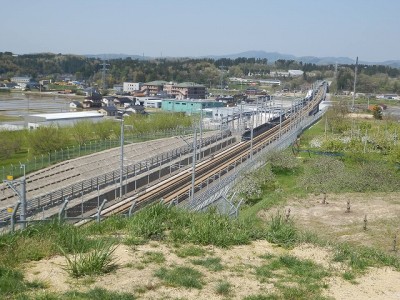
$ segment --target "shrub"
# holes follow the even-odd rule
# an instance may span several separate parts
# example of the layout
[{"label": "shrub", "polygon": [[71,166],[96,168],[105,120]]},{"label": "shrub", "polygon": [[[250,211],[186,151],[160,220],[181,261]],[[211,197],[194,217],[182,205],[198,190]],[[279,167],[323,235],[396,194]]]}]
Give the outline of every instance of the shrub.
[{"label": "shrub", "polygon": [[295,156],[292,153],[288,151],[281,151],[279,152],[275,152],[270,155],[268,159],[269,164],[270,162],[272,172],[275,174],[288,174],[292,173],[299,167],[299,163]]}]

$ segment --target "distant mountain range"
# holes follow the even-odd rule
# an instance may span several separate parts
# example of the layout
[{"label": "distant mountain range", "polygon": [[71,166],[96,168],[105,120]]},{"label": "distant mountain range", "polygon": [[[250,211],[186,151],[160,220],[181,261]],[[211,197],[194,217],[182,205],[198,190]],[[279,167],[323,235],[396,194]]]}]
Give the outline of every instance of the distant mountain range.
[{"label": "distant mountain range", "polygon": [[[235,59],[241,57],[250,58],[254,58],[267,59],[270,63],[274,62],[279,59],[290,60],[302,61],[304,63],[311,63],[319,65],[334,64],[355,64],[355,58],[353,59],[346,57],[323,57],[305,56],[299,57],[289,54],[284,54],[276,52],[257,51],[253,50],[235,54],[221,55],[211,55],[200,57],[191,57],[194,58],[208,58],[217,59],[226,58]],[[142,56],[138,55],[116,54],[88,54],[87,57],[92,57],[99,58],[107,60],[112,59],[116,59],[120,58],[125,59],[129,57],[133,59],[137,59],[144,60],[154,59],[154,57]],[[359,63],[369,65],[384,65],[396,68],[400,68],[400,60],[392,60],[381,62],[369,62],[360,60]],[[178,58],[176,57],[163,57],[169,59]]]}]

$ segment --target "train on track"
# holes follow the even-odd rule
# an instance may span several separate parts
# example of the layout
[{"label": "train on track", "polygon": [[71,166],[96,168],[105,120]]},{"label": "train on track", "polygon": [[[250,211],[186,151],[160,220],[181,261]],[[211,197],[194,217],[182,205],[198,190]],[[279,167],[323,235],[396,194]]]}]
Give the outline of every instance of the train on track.
[{"label": "train on track", "polygon": [[[251,129],[247,129],[242,135],[242,141],[247,141],[251,140],[252,136],[254,138],[262,134],[283,122],[293,114],[300,110],[310,102],[314,99],[318,91],[319,90],[309,90],[305,97],[300,101],[280,115],[274,118],[265,123],[258,126],[253,129],[253,133],[252,135]],[[311,109],[308,113],[309,116],[314,115],[319,112],[319,103],[317,103],[314,108]],[[318,86],[320,87],[326,83],[324,81]],[[324,98],[320,101],[325,100]]]},{"label": "train on track", "polygon": [[[266,123],[262,124],[258,126],[253,129],[253,138],[254,138],[264,133],[269,130],[278,125],[285,120],[285,114],[282,114],[282,117],[278,116],[271,120]],[[242,135],[242,141],[247,141],[251,140],[251,129],[247,129]]]}]

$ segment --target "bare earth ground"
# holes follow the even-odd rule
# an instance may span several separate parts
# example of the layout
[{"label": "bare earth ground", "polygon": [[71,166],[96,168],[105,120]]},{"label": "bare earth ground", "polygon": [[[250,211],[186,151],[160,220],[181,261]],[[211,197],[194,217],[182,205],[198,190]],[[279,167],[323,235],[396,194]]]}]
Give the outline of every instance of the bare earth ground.
[{"label": "bare earth ground", "polygon": [[[334,238],[342,242],[346,241],[367,246],[373,246],[385,251],[392,249],[394,237],[399,234],[400,222],[400,193],[353,193],[349,194],[337,194],[327,195],[326,200],[327,204],[322,204],[323,195],[310,195],[306,198],[300,199],[291,199],[287,202],[286,206],[281,208],[285,213],[290,207],[290,216],[294,219],[296,226],[303,228],[316,233],[321,236],[331,239]],[[350,201],[350,212],[347,214],[347,201]],[[365,218],[367,219],[366,226],[367,230],[364,230]],[[269,212],[263,212],[264,216]]]},{"label": "bare earth ground", "polygon": [[[64,292],[73,289],[85,290],[98,287],[120,292],[130,292],[140,299],[175,299],[179,298],[190,299],[242,299],[246,296],[275,292],[272,283],[261,283],[256,277],[254,268],[265,262],[260,256],[267,254],[279,255],[288,254],[304,259],[310,259],[336,274],[326,280],[328,286],[323,295],[337,299],[375,299],[379,300],[400,299],[400,273],[388,268],[372,268],[364,275],[356,277],[356,283],[352,283],[339,276],[345,268],[343,264],[332,262],[332,253],[330,249],[304,244],[290,250],[286,250],[262,240],[243,246],[237,246],[230,249],[221,249],[214,247],[204,247],[207,251],[207,257],[219,257],[224,268],[220,271],[210,271],[203,267],[194,265],[189,261],[198,257],[179,258],[176,254],[176,249],[172,245],[156,242],[138,246],[119,245],[116,251],[118,268],[112,273],[92,278],[72,279],[62,267],[65,263],[65,257],[55,257],[26,265],[25,275],[27,280],[37,279],[46,282],[50,291]],[[327,200],[329,204],[321,204],[322,195],[290,200],[283,209],[291,208],[291,215],[298,226],[308,228],[312,227],[324,236],[344,241],[355,241],[359,244],[379,246],[389,251],[392,246],[392,234],[396,233],[400,223],[397,219],[400,212],[400,193],[395,194],[356,194],[328,195]],[[165,284],[153,274],[161,267],[179,266],[191,266],[204,274],[203,280],[205,284],[201,290],[171,287]],[[215,289],[220,279],[229,282],[232,286],[232,291],[227,298],[217,294]],[[144,262],[145,252],[162,252],[166,260],[163,264]],[[351,212],[346,214],[347,199],[351,199]],[[363,230],[363,220],[367,213],[367,230]],[[259,213],[261,217],[267,218],[272,211]]]}]

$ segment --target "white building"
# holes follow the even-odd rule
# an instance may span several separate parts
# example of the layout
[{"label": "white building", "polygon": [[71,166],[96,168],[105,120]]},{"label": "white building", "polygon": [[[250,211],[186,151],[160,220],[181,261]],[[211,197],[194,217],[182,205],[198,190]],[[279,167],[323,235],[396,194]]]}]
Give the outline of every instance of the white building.
[{"label": "white building", "polygon": [[305,73],[301,70],[288,70],[289,75],[293,77],[301,76]]},{"label": "white building", "polygon": [[27,84],[31,82],[32,78],[27,76],[16,76],[11,78],[11,82],[17,83],[19,85],[14,88],[22,89],[25,89],[27,85]]},{"label": "white building", "polygon": [[139,91],[141,89],[142,85],[142,83],[138,82],[140,83],[127,82],[123,82],[123,92],[130,92]]},{"label": "white building", "polygon": [[13,77],[12,76],[11,81],[19,84],[21,83],[26,84],[30,82],[31,81],[31,77],[25,76],[15,76],[17,77]]},{"label": "white building", "polygon": [[89,111],[87,112],[74,112],[58,113],[40,114],[30,115],[26,117],[26,120],[28,125],[28,129],[34,129],[43,126],[57,125],[64,126],[72,125],[78,121],[89,120],[93,122],[97,122],[103,120],[103,115],[96,111]]},{"label": "white building", "polygon": [[276,85],[281,85],[281,81],[280,80],[276,80],[270,79],[272,80],[259,80],[260,84]]},{"label": "white building", "polygon": [[135,104],[137,105],[141,105],[145,107],[156,108],[161,108],[162,104],[162,99],[157,97],[135,97]]}]

